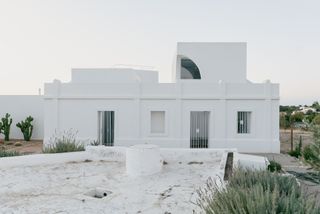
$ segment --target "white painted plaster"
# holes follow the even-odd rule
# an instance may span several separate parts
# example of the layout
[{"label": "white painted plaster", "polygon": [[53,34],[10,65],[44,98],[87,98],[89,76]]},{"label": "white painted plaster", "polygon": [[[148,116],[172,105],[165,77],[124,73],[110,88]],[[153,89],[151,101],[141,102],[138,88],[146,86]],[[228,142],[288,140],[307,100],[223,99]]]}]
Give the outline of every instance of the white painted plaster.
[{"label": "white painted plaster", "polygon": [[160,172],[162,168],[163,163],[161,162],[160,153],[159,147],[154,145],[146,144],[139,144],[137,145],[131,146],[126,149],[126,171],[129,176],[142,176],[155,174]]},{"label": "white painted plaster", "polygon": [[[219,182],[224,175],[225,156],[227,150],[211,149],[204,150],[196,149],[160,149],[161,156],[167,161],[160,173],[136,177],[127,176],[125,165],[125,152],[126,148],[114,147],[88,146],[87,151],[82,152],[20,156],[0,159],[0,175],[1,179],[0,186],[0,210],[4,213],[55,213],[60,212],[75,213],[179,213],[200,212],[200,208],[195,204],[197,197],[196,190],[205,185],[206,180],[210,178]],[[108,195],[100,199],[92,197],[92,193],[97,194],[105,191]]]}]

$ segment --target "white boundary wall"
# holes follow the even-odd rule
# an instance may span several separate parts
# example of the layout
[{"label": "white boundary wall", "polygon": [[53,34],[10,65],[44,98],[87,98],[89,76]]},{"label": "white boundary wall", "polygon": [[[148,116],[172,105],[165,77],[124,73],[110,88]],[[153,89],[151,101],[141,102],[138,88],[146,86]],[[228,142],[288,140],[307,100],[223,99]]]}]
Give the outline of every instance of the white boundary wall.
[{"label": "white boundary wall", "polygon": [[[23,136],[20,130],[16,125],[16,124],[30,115],[34,118],[33,125],[34,126],[33,131],[32,139],[43,139],[44,127],[44,101],[43,96],[39,95],[0,95],[0,118],[4,117],[6,113],[10,114],[13,120],[11,127],[11,131],[10,136],[11,139],[23,139]],[[5,137],[2,135],[0,135],[0,139],[3,139]]]}]

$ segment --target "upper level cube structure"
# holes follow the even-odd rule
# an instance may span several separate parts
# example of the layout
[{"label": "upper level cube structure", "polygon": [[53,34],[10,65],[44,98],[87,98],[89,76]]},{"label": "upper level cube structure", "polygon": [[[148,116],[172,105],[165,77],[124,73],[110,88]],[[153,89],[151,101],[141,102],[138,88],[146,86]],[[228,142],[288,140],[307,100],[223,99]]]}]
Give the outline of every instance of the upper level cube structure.
[{"label": "upper level cube structure", "polygon": [[173,79],[178,82],[181,81],[188,81],[192,80],[196,81],[217,82],[222,81],[232,83],[247,83],[246,74],[246,43],[241,42],[205,43],[195,43],[189,42],[187,43],[183,42],[177,44],[177,49],[176,66],[173,73]]}]

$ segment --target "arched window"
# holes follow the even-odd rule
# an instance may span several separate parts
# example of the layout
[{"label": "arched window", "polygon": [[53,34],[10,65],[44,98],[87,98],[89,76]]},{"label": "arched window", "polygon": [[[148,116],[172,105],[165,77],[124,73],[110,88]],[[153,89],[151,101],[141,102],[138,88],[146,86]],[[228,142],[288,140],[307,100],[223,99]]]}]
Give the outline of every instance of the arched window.
[{"label": "arched window", "polygon": [[180,78],[183,79],[201,79],[201,77],[199,69],[197,66],[191,59],[187,58],[182,58],[181,61],[181,74]]}]

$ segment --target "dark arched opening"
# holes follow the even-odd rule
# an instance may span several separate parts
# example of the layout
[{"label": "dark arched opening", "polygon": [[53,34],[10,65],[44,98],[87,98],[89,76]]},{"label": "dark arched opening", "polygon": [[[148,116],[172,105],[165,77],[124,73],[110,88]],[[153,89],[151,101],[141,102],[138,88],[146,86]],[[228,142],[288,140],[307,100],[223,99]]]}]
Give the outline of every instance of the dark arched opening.
[{"label": "dark arched opening", "polygon": [[183,79],[201,79],[201,77],[199,69],[197,66],[191,59],[187,58],[182,58],[181,61],[181,74],[180,78]]}]

